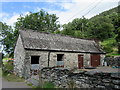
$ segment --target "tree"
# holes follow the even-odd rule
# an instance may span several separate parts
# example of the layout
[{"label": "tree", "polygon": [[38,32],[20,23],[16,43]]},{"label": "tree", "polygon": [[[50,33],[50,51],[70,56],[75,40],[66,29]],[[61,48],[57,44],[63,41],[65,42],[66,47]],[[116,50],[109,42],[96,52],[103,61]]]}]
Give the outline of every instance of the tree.
[{"label": "tree", "polygon": [[25,16],[24,18],[24,16],[20,16],[20,18],[18,18],[18,22],[17,20],[15,27],[17,30],[21,29],[25,30],[23,29],[30,29],[39,31],[44,32],[48,32],[52,33],[59,29],[60,26],[58,20],[57,22],[58,18],[55,14],[49,14],[43,10],[38,11],[40,12],[34,13],[30,13],[30,14]]},{"label": "tree", "polygon": [[14,49],[15,41],[14,37],[15,38],[14,36],[14,32],[11,26],[9,26],[5,23],[0,22],[0,26],[1,24],[0,29],[0,37],[1,35],[0,41],[4,48],[3,48],[6,53],[7,51],[7,53],[11,55],[9,56],[13,56]]},{"label": "tree", "polygon": [[118,52],[120,55],[120,26],[118,29],[118,33],[116,39],[116,40],[118,44]]},{"label": "tree", "polygon": [[69,24],[65,24],[64,23],[63,28],[62,34],[69,35],[71,35],[75,37],[78,37],[82,38],[86,37],[86,32],[87,28],[86,30],[87,27],[86,27],[88,19],[87,19],[83,17],[84,18],[77,18],[73,20],[74,21],[67,23]]},{"label": "tree", "polygon": [[113,30],[114,32],[114,27],[112,23],[111,24],[111,20],[107,17],[101,16],[102,17],[98,17],[93,19],[88,22],[88,31],[87,29],[88,33],[88,36],[94,38],[96,38],[100,40],[104,40],[112,37],[114,36]]},{"label": "tree", "polygon": [[14,49],[17,39],[18,35],[20,29],[30,29],[39,31],[44,32],[48,32],[53,33],[59,29],[60,25],[57,20],[58,20],[58,16],[57,18],[55,14],[49,14],[46,12],[42,10],[39,11],[41,12],[34,13],[30,13],[30,14],[25,16],[21,16],[18,18],[16,23],[15,24],[15,29],[13,30],[11,26],[9,26],[5,23],[0,22],[0,36],[1,34],[0,41],[1,43],[4,47],[4,51],[8,53],[9,54],[13,57]]}]

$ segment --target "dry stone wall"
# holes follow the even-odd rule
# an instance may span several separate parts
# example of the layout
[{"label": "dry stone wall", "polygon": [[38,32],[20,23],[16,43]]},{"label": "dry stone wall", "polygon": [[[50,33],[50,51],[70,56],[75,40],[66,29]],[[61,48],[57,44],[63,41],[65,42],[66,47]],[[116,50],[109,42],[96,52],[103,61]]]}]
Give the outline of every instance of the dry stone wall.
[{"label": "dry stone wall", "polygon": [[91,71],[87,71],[87,72],[85,71],[77,73],[74,73],[70,70],[66,69],[50,68],[46,68],[42,69],[42,77],[41,77],[43,81],[44,82],[48,81],[54,83],[56,87],[63,88],[89,88],[87,89],[92,88],[99,88],[111,90],[116,89],[120,89],[120,73],[106,73]]},{"label": "dry stone wall", "polygon": [[107,62],[107,66],[111,66],[120,67],[120,56],[118,57],[106,57],[105,60],[106,64]]}]

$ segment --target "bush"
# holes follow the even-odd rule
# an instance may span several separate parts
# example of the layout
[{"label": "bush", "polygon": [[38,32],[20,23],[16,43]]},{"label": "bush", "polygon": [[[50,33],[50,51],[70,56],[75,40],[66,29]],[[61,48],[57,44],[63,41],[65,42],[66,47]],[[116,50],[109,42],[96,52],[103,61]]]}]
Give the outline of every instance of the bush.
[{"label": "bush", "polygon": [[118,44],[118,52],[120,55],[120,41]]},{"label": "bush", "polygon": [[13,65],[13,61],[9,61],[5,64],[4,64],[3,68],[3,72],[8,73],[13,73],[13,69],[14,69]]},{"label": "bush", "polygon": [[112,50],[111,46],[104,46],[104,48],[102,49],[104,49],[106,53],[110,53],[113,52],[113,48]]}]

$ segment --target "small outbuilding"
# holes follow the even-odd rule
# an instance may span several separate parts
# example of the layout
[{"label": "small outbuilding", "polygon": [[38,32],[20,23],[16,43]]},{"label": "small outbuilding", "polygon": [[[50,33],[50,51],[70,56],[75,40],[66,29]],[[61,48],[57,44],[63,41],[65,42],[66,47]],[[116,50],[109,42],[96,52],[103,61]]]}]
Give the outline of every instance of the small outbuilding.
[{"label": "small outbuilding", "polygon": [[16,74],[25,78],[28,78],[32,75],[30,74],[35,74],[37,71],[38,70],[44,67],[57,67],[73,69],[76,68],[80,69],[86,67],[94,67],[101,66],[105,55],[105,53],[100,47],[94,40],[88,40],[66,36],[55,34],[46,33],[34,31],[32,30],[20,30],[18,39],[15,47],[14,54],[14,70]]}]

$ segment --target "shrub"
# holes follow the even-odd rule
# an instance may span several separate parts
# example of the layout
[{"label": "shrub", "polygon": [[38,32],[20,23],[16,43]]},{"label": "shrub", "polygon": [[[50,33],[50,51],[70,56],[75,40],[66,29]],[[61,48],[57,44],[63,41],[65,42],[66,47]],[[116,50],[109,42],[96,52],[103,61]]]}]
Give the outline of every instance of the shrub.
[{"label": "shrub", "polygon": [[3,72],[8,73],[13,73],[13,69],[14,69],[13,65],[13,61],[9,61],[5,64],[4,64],[3,68]]},{"label": "shrub", "polygon": [[104,46],[103,48],[106,53],[110,53],[114,51],[113,50],[111,46],[109,45]]}]

